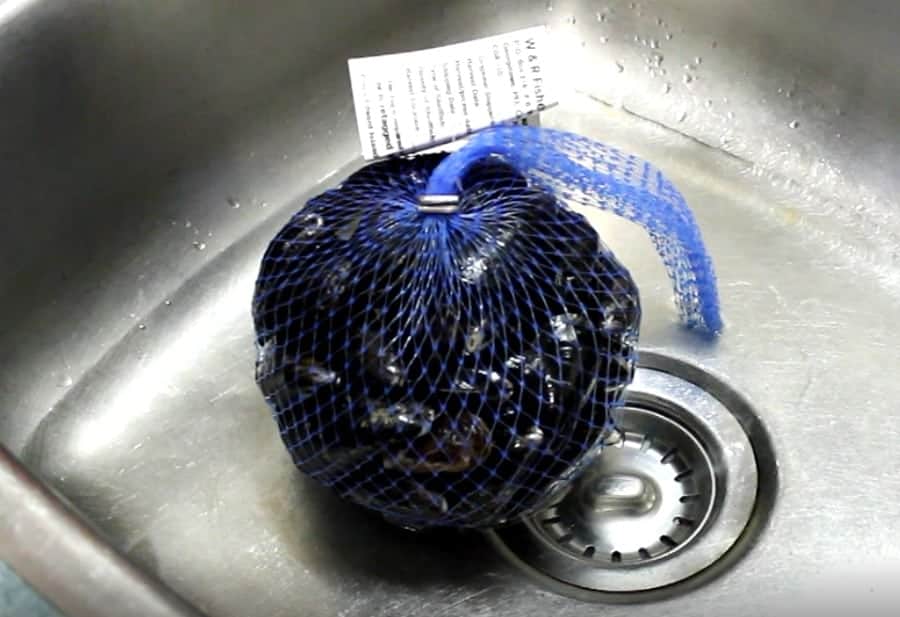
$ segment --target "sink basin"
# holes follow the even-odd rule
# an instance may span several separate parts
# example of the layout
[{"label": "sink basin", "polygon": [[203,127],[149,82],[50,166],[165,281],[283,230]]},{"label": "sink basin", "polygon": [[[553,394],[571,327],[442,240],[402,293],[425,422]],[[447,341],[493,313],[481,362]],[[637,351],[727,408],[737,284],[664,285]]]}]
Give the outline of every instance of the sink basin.
[{"label": "sink basin", "polygon": [[[19,462],[47,486],[31,485],[49,501],[53,490],[87,522],[54,528],[61,534],[102,535],[91,546],[149,594],[165,594],[160,614],[189,614],[189,604],[209,616],[556,615],[777,615],[807,607],[882,607],[900,599],[894,583],[900,570],[900,420],[898,366],[900,303],[900,96],[899,9],[894,2],[669,0],[632,2],[511,1],[435,3],[366,0],[307,3],[135,2],[8,0],[0,4],[0,172],[6,192],[2,243],[0,346],[8,352],[0,380],[0,440]],[[686,363],[728,384],[750,404],[773,449],[759,467],[777,489],[765,523],[743,554],[707,584],[677,591],[654,603],[595,605],[542,586],[476,532],[406,532],[341,501],[294,469],[253,379],[255,354],[249,308],[258,261],[269,239],[302,203],[362,165],[345,62],[349,57],[430,47],[546,22],[564,57],[562,101],[541,115],[541,125],[578,132],[646,158],[666,172],[693,207],[717,267],[726,331],[714,342],[678,326],[666,273],[642,230],[596,211],[588,216],[640,286],[644,311],[640,349]],[[0,523],[0,557],[66,613],[73,596],[27,573],[44,571],[75,542],[68,536],[23,550],[22,539]],[[0,473],[0,513],[44,517],[16,507],[10,487],[27,476]],[[73,569],[58,577],[88,575]]]}]

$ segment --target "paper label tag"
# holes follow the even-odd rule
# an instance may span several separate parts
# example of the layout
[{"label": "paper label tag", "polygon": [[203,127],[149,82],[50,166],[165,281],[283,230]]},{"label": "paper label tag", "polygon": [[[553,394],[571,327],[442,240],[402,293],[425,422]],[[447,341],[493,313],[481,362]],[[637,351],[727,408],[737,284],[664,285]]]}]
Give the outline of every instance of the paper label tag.
[{"label": "paper label tag", "polygon": [[353,96],[363,156],[368,160],[426,148],[455,139],[491,125],[519,118],[557,104],[557,93],[550,67],[550,41],[545,27],[541,26],[447,46],[411,52],[353,59],[348,61]]}]

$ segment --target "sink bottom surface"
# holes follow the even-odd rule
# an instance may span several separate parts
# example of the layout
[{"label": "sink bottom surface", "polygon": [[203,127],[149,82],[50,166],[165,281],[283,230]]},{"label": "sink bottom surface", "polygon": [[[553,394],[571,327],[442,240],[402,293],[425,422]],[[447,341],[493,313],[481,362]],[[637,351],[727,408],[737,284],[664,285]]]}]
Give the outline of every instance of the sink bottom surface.
[{"label": "sink bottom surface", "polygon": [[[541,590],[495,553],[481,534],[445,531],[410,534],[341,501],[294,469],[252,376],[255,357],[250,309],[253,281],[265,244],[302,202],[275,207],[266,221],[231,245],[153,311],[135,320],[133,329],[65,393],[33,433],[23,453],[27,464],[46,478],[132,558],[210,615],[314,615],[594,615],[599,608]],[[643,230],[610,215],[585,211],[640,286],[645,313],[640,345],[702,366],[747,395],[775,441],[781,490],[770,525],[755,548],[717,583],[666,601],[668,605],[608,606],[604,615],[711,614],[764,614],[784,605],[824,602],[821,589],[836,589],[844,599],[864,596],[881,606],[892,591],[887,583],[900,569],[900,475],[882,473],[897,466],[894,451],[900,437],[900,380],[883,378],[898,356],[897,299],[861,248],[843,244],[841,230],[820,212],[809,193],[794,192],[746,163],[673,131],[578,95],[543,115],[542,124],[590,136],[653,161],[674,181],[694,209],[718,271],[726,332],[714,342],[678,327],[667,276]],[[307,194],[323,190],[361,163],[355,161]]]}]

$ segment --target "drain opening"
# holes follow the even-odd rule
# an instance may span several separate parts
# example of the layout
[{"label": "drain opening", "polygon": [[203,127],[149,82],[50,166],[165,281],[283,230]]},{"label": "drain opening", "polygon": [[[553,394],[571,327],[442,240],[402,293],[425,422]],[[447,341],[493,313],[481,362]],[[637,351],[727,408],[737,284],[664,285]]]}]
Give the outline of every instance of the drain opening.
[{"label": "drain opening", "polygon": [[[526,520],[488,533],[501,552],[557,591],[585,599],[640,600],[657,592],[675,592],[679,584],[712,567],[735,545],[754,516],[766,517],[768,513],[755,510],[758,493],[773,494],[775,478],[760,477],[754,446],[743,424],[723,401],[744,401],[715,378],[697,379],[700,369],[660,356],[645,353],[618,419],[618,429],[606,443],[603,453],[550,507]],[[684,366],[690,381],[675,374]]]},{"label": "drain opening", "polygon": [[[715,497],[716,482],[712,462],[697,439],[683,426],[662,414],[642,407],[629,405],[620,411],[619,434],[609,442],[603,454],[558,503],[538,515],[538,532],[568,554],[584,557],[588,547],[594,547],[590,558],[626,565],[664,557],[689,541],[697,530],[681,521],[705,520],[710,514]],[[695,499],[681,500],[691,494]]]}]

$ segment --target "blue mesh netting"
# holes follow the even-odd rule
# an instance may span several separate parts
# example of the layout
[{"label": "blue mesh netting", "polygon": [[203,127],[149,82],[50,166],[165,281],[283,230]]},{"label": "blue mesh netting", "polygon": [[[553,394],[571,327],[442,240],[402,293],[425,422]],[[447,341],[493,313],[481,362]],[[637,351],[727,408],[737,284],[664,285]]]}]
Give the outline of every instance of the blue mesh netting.
[{"label": "blue mesh netting", "polygon": [[[257,381],[272,408],[286,446],[299,468],[347,498],[408,526],[491,526],[536,510],[597,454],[633,373],[640,312],[637,287],[583,216],[564,206],[563,199],[605,207],[647,227],[674,280],[678,304],[687,323],[719,330],[714,278],[692,215],[675,189],[649,164],[575,135],[526,127],[497,127],[475,135],[459,152],[391,159],[366,166],[336,188],[310,200],[273,239],[263,259],[253,305],[258,347]],[[417,207],[421,194],[459,194],[459,211],[449,214],[425,213]]]},{"label": "blue mesh netting", "polygon": [[460,151],[435,170],[426,192],[439,194],[456,192],[455,184],[468,166],[488,155],[498,155],[526,176],[533,185],[540,186],[561,200],[601,208],[638,223],[647,231],[666,267],[674,286],[676,303],[685,324],[716,332],[722,330],[715,275],[692,212],[679,192],[656,167],[637,157],[581,136],[563,131],[523,126],[499,126],[475,134]]}]

